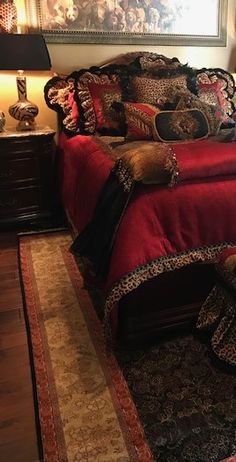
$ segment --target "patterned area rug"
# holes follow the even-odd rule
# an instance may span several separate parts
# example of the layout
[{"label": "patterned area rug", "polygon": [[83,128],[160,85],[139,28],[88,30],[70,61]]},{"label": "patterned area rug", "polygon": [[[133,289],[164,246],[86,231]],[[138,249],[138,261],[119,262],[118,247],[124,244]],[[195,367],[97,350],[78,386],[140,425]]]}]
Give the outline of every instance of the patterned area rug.
[{"label": "patterned area rug", "polygon": [[72,239],[67,232],[25,236],[20,237],[20,259],[30,346],[32,355],[42,447],[42,457],[45,462],[199,462],[219,462],[226,458],[228,462],[236,462],[236,377],[217,369],[210,363],[206,347],[189,335],[159,343],[155,346],[129,351],[120,348],[112,353],[106,350],[102,327],[97,317],[89,295],[83,286],[83,280],[73,257],[68,250]]}]

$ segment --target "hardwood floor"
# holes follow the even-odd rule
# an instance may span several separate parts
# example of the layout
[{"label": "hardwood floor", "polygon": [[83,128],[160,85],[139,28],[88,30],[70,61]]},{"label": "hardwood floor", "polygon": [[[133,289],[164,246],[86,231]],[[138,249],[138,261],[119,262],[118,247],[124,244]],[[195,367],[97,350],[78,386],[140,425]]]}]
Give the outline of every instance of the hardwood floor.
[{"label": "hardwood floor", "polygon": [[37,439],[30,365],[27,341],[27,336],[24,318],[22,297],[19,277],[17,248],[18,246],[16,233],[0,233],[0,462],[35,462],[40,460],[39,457]]}]

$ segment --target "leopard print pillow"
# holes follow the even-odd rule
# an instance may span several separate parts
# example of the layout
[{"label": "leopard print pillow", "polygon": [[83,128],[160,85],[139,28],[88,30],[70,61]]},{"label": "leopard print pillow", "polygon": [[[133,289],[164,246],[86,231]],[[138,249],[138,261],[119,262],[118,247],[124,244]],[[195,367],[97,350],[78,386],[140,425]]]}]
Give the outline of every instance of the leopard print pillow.
[{"label": "leopard print pillow", "polygon": [[147,76],[137,76],[133,77],[131,84],[133,88],[134,99],[136,103],[137,102],[146,103],[158,106],[162,108],[166,101],[173,86],[178,86],[179,88],[183,88],[187,89],[187,75],[177,75],[172,77],[166,78],[159,78],[154,79]]}]

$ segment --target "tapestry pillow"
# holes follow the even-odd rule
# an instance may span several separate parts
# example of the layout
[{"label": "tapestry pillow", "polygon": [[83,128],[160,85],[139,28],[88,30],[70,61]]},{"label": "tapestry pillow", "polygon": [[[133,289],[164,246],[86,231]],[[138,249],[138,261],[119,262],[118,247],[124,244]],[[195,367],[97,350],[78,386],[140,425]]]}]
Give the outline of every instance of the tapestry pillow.
[{"label": "tapestry pillow", "polygon": [[72,74],[75,79],[75,86],[76,90],[75,97],[78,104],[81,117],[83,121],[83,128],[86,133],[91,134],[97,132],[104,135],[113,135],[115,136],[122,135],[124,130],[120,120],[112,109],[111,106],[113,101],[121,101],[122,97],[121,72],[122,67],[113,67],[100,68],[94,67],[87,70],[83,70]]},{"label": "tapestry pillow", "polygon": [[220,106],[224,114],[223,121],[225,123],[229,122],[230,117],[235,110],[234,104],[232,99],[235,92],[235,86],[233,76],[229,73],[221,69],[203,69],[198,71],[196,81],[197,94],[202,101],[206,103],[215,105]]},{"label": "tapestry pillow", "polygon": [[181,94],[176,106],[176,110],[191,109],[195,108],[201,110],[205,115],[208,121],[209,125],[209,135],[214,135],[218,134],[220,128],[224,118],[224,113],[220,106],[216,104],[210,104],[206,103],[196,96],[190,92],[181,93]]},{"label": "tapestry pillow", "polygon": [[187,75],[176,75],[176,76],[165,78],[150,78],[146,76],[136,76],[132,78],[131,85],[133,88],[133,93],[135,102],[146,103],[158,106],[162,108],[166,101],[173,86],[177,86],[181,88],[187,88]]},{"label": "tapestry pillow", "polygon": [[152,105],[143,103],[124,102],[119,104],[114,103],[113,106],[116,111],[120,111],[123,115],[126,128],[126,140],[153,140],[153,133],[155,122],[155,116],[160,110],[156,107]]},{"label": "tapestry pillow", "polygon": [[47,82],[44,88],[44,97],[48,107],[58,113],[58,118],[60,126],[60,130],[64,132],[68,135],[73,135],[81,133],[80,121],[78,107],[74,95],[75,91],[74,84],[74,79],[69,76],[62,77],[58,76],[54,76]]},{"label": "tapestry pillow", "polygon": [[209,134],[209,125],[206,117],[204,113],[198,109],[184,109],[186,110],[161,111],[156,115],[155,120],[155,139],[160,141],[171,142],[175,142],[179,141],[201,139],[206,138]]}]

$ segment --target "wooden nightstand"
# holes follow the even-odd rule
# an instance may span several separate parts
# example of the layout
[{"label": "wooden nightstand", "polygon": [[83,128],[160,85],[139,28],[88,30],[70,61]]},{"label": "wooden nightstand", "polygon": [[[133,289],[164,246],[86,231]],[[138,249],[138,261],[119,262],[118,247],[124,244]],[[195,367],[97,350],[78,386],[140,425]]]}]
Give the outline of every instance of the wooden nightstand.
[{"label": "wooden nightstand", "polygon": [[37,127],[35,130],[19,132],[10,128],[0,133],[0,229],[20,227],[19,225],[29,228],[37,226],[40,227],[48,227],[52,226],[56,223],[60,207],[59,204],[57,190],[57,175],[55,163],[55,154],[56,152],[54,138],[55,132],[48,127]]}]

